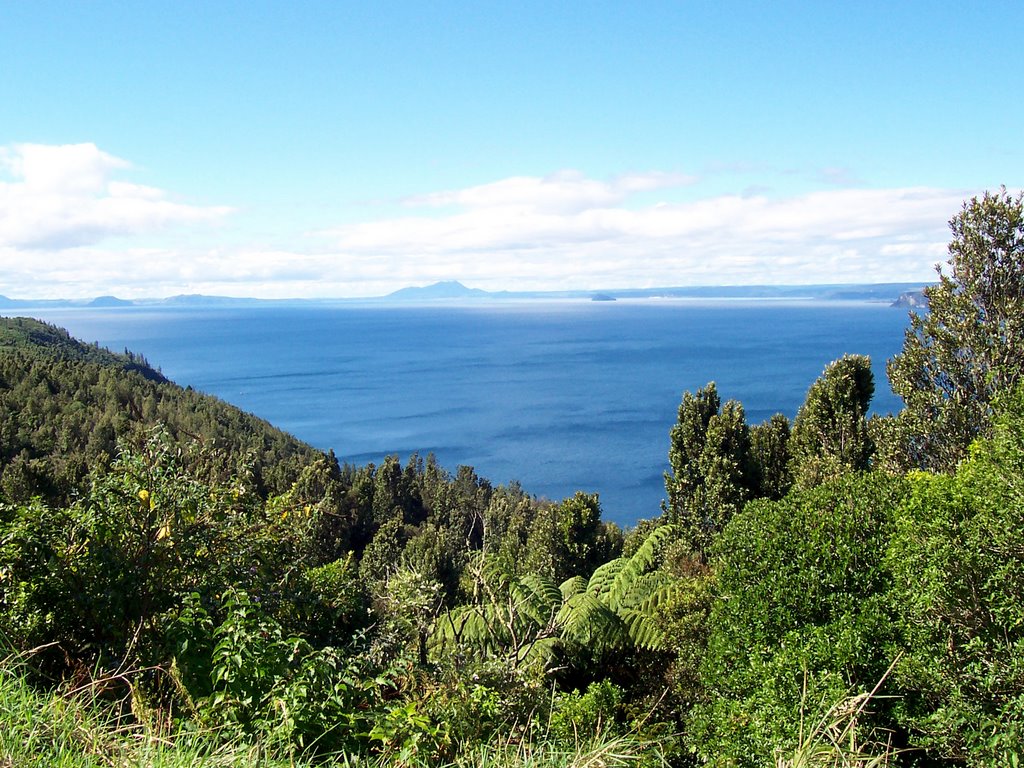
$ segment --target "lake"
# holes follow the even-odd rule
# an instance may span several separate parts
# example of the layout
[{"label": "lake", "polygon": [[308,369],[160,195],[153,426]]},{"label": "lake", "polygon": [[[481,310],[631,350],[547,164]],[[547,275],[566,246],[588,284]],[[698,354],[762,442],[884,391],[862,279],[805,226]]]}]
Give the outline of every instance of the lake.
[{"label": "lake", "polygon": [[631,301],[492,301],[422,305],[349,303],[218,308],[145,307],[18,310],[9,314],[29,315],[60,325],[80,339],[143,354],[171,380],[219,397],[351,463],[377,462],[385,455],[434,454],[449,470],[466,463],[496,484],[517,480],[532,494],[559,500],[578,489],[599,493],[605,518],[625,525],[660,513],[669,434],[683,392],[716,381],[722,399],[740,399],[752,424],[779,412],[793,418],[809,387],[828,363],[845,353],[870,354],[877,379],[873,412],[897,411],[901,404],[888,388],[884,362],[901,348],[908,312],[878,302],[648,299]]}]

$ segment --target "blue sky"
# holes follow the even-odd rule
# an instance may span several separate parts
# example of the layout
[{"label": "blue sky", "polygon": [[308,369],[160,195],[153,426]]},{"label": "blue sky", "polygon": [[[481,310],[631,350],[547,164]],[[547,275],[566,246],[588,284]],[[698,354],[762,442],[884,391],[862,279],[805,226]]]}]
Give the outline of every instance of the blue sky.
[{"label": "blue sky", "polygon": [[18,297],[163,296],[184,293],[286,297],[377,296],[403,286],[452,279],[491,290],[929,280],[945,257],[947,222],[965,198],[1004,185],[1013,191],[1024,185],[1024,104],[1018,96],[1024,5],[1018,2],[795,3],[791,2],[380,2],[34,2],[0,4],[0,243],[0,293]]}]

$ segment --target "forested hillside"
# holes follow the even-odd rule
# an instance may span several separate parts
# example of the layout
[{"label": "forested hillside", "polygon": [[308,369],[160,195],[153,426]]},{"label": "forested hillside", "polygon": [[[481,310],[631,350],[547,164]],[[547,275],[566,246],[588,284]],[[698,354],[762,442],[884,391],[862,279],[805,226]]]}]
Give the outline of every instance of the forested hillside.
[{"label": "forested hillside", "polygon": [[781,414],[751,426],[739,401],[723,400],[714,383],[683,395],[675,425],[666,425],[669,465],[663,514],[625,533],[602,521],[598,498],[581,492],[557,503],[537,500],[517,486],[495,487],[466,466],[449,471],[417,456],[364,467],[344,466],[228,406],[168,382],[141,359],[81,345],[57,330],[28,320],[4,320],[0,346],[0,409],[3,467],[0,489],[0,630],[11,655],[0,676],[0,734],[0,764],[111,765],[457,765],[970,766],[1017,765],[1024,752],[1024,354],[1024,199],[1002,192],[969,201],[953,220],[948,274],[925,292],[928,312],[914,319],[889,375],[907,408],[895,417],[867,418],[875,383],[866,357],[846,355],[822,371],[792,423]]},{"label": "forested hillside", "polygon": [[172,384],[141,356],[127,351],[121,355],[71,338],[65,331],[29,318],[0,318],[0,487],[9,500],[25,500],[38,493],[59,501],[78,488],[90,470],[104,470],[117,455],[117,440],[137,440],[148,430],[160,424],[180,448],[191,454],[190,466],[196,471],[226,476],[245,465],[266,492],[280,492],[293,482],[301,466],[313,460],[317,452],[265,422],[219,400]]}]

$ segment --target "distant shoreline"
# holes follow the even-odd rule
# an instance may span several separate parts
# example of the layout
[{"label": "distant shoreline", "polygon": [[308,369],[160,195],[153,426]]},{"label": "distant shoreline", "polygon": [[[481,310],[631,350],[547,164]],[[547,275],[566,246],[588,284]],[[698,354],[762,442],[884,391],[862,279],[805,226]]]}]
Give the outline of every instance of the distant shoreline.
[{"label": "distant shoreline", "polygon": [[736,286],[705,286],[548,291],[500,291],[492,292],[466,287],[455,280],[422,287],[408,287],[384,296],[355,298],[299,298],[265,299],[246,297],[211,296],[196,294],[157,298],[123,299],[113,296],[104,296],[87,299],[19,299],[0,296],[0,310],[31,308],[68,308],[185,307],[193,308],[275,306],[287,305],[310,306],[364,304],[442,304],[450,302],[498,302],[512,300],[574,300],[608,302],[623,300],[664,299],[716,299],[851,301],[873,301],[881,303],[896,303],[900,306],[915,306],[907,297],[919,294],[929,283],[888,283]]}]

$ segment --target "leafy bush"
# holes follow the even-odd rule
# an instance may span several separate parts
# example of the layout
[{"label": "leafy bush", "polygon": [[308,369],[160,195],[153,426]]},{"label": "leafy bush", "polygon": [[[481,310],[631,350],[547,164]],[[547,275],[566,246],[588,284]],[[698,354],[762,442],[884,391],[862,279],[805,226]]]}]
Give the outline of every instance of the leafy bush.
[{"label": "leafy bush", "polygon": [[[719,596],[710,619],[708,651],[701,668],[708,702],[697,706],[691,725],[703,757],[716,765],[767,765],[777,750],[794,750],[803,718],[815,720],[853,689],[870,690],[889,667],[890,644],[896,641],[888,595],[891,577],[883,558],[893,526],[895,507],[906,492],[904,482],[878,474],[851,475],[809,491],[793,493],[778,502],[754,501],[726,527],[716,545]],[[890,703],[882,703],[865,723],[893,727]]]},{"label": "leafy bush", "polygon": [[230,737],[257,737],[286,753],[295,748],[307,751],[365,750],[368,744],[367,736],[381,711],[382,692],[391,688],[390,681],[360,666],[357,660],[329,647],[316,650],[303,638],[286,635],[280,626],[243,592],[229,589],[222,600],[223,621],[216,625],[193,596],[170,632],[178,646],[175,668],[187,700],[200,721]]},{"label": "leafy bush", "polygon": [[196,535],[196,526],[214,513],[210,489],[179,474],[174,449],[155,437],[141,453],[124,452],[108,473],[94,479],[87,496],[67,508],[55,508],[40,502],[12,509],[5,523],[0,561],[8,576],[1,587],[14,640],[29,645],[47,642],[61,642],[65,652],[88,663],[100,658],[115,662],[125,658],[134,643],[136,656],[147,653],[158,640],[155,633],[157,616],[172,607],[181,585],[194,585],[208,573],[197,561],[198,553],[212,544],[206,536]]},{"label": "leafy bush", "polygon": [[912,693],[906,705],[921,744],[946,757],[965,760],[971,766],[1005,765],[1024,756],[1024,599],[1024,415],[1024,388],[1002,399],[993,439],[974,444],[970,458],[953,477],[916,473],[911,478],[912,492],[904,505],[888,557],[894,574],[896,604],[902,607],[901,625],[907,637],[909,653],[897,669],[900,684]]},{"label": "leafy bush", "polygon": [[550,719],[550,733],[556,740],[569,744],[578,743],[582,736],[590,736],[596,734],[615,734],[621,731],[616,722],[623,697],[623,692],[619,687],[608,681],[592,682],[583,693],[576,691],[558,695],[555,701]]}]

